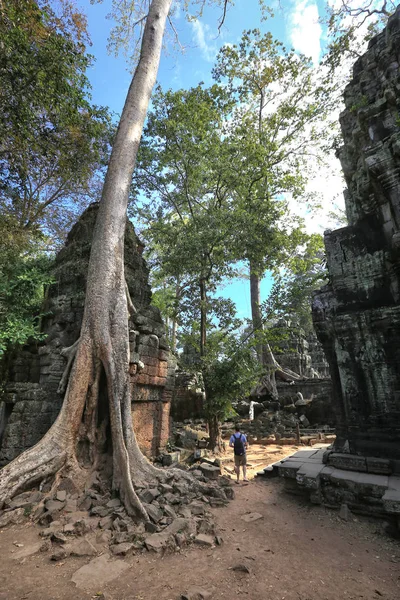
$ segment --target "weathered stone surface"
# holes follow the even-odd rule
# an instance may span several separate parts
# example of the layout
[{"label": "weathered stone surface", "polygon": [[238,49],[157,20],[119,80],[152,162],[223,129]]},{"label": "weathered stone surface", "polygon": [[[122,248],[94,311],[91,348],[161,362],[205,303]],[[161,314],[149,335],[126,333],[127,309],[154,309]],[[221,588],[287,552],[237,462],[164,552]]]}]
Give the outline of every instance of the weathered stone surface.
[{"label": "weathered stone surface", "polygon": [[155,505],[143,503],[143,505],[147,512],[150,518],[154,523],[158,523],[163,517],[163,514],[161,510],[154,506]]},{"label": "weathered stone surface", "polygon": [[159,530],[159,528],[155,523],[151,522],[146,522],[145,524],[145,528],[146,532],[151,533],[157,533]]},{"label": "weathered stone surface", "polygon": [[102,531],[97,534],[96,539],[96,543],[108,546],[111,540],[112,536],[112,535],[111,531],[107,530],[108,531]]},{"label": "weathered stone surface", "polygon": [[64,508],[65,504],[64,502],[61,502],[57,500],[47,500],[45,503],[46,510],[51,513],[53,513],[57,511],[61,511]]},{"label": "weathered stone surface", "polygon": [[214,536],[209,535],[201,533],[195,537],[194,542],[196,544],[202,546],[211,547],[214,543]]},{"label": "weathered stone surface", "polygon": [[274,328],[277,334],[276,349],[275,353],[278,361],[282,366],[291,370],[300,375],[309,379],[330,377],[329,366],[327,362],[322,348],[314,334],[307,335],[297,324],[282,318]]},{"label": "weathered stone surface", "polygon": [[213,591],[209,590],[196,586],[191,586],[187,592],[181,595],[181,600],[212,600],[213,596]]},{"label": "weathered stone surface", "polygon": [[63,548],[59,548],[53,552],[50,558],[53,561],[57,561],[64,560],[68,555],[68,553],[66,549],[62,547]]},{"label": "weathered stone surface", "polygon": [[174,536],[170,536],[164,533],[155,533],[147,537],[145,541],[145,545],[148,551],[153,552],[160,552],[168,548],[173,549],[176,544]]},{"label": "weathered stone surface", "polygon": [[13,498],[8,504],[9,508],[13,508],[28,507],[33,505],[37,503],[42,499],[43,495],[41,492],[38,491],[34,492],[25,492]]},{"label": "weathered stone surface", "polygon": [[98,552],[94,545],[90,541],[85,538],[76,540],[69,544],[64,547],[67,553],[73,556],[96,556]]},{"label": "weathered stone surface", "polygon": [[251,513],[248,513],[244,515],[241,516],[241,519],[247,523],[248,523],[264,518],[262,517],[264,516],[259,513],[255,512]]},{"label": "weathered stone surface", "polygon": [[363,456],[357,456],[352,454],[332,453],[329,456],[328,464],[332,466],[341,469],[357,471],[362,472],[367,472],[367,467],[366,458]]},{"label": "weathered stone surface", "polygon": [[342,520],[347,521],[349,520],[350,516],[350,512],[348,507],[347,504],[343,503],[340,508],[340,510],[339,515]]},{"label": "weathered stone surface", "polygon": [[[201,502],[193,502],[189,504],[187,508],[189,509],[192,515],[197,516],[201,516],[205,514],[205,507],[203,503]],[[181,514],[183,514],[183,509],[184,508],[180,509]]]},{"label": "weathered stone surface", "polygon": [[400,477],[393,477],[393,476],[389,478],[389,486],[387,490],[383,496],[383,503],[385,511],[392,514],[400,515]]},{"label": "weathered stone surface", "polygon": [[57,543],[61,544],[65,544],[67,542],[67,538],[66,537],[62,532],[56,531],[51,535],[51,541]]},{"label": "weathered stone surface", "polygon": [[142,502],[149,504],[154,500],[160,495],[160,493],[157,489],[153,488],[154,489],[146,489],[139,494],[139,496]]},{"label": "weathered stone surface", "polygon": [[38,543],[29,544],[25,546],[16,552],[12,554],[12,558],[15,560],[20,560],[26,558],[35,554],[41,551],[42,542],[36,542]]},{"label": "weathered stone surface", "polygon": [[133,543],[126,542],[110,546],[110,549],[113,554],[117,556],[125,556],[129,554],[133,551],[134,547]]},{"label": "weathered stone surface", "polygon": [[116,508],[122,506],[121,502],[119,498],[115,498],[107,502],[106,506],[109,508]]},{"label": "weathered stone surface", "polygon": [[221,470],[220,467],[214,466],[207,463],[201,463],[199,467],[199,469],[202,473],[207,479],[218,479],[219,475],[221,474]]},{"label": "weathered stone surface", "polygon": [[72,576],[71,581],[80,589],[91,592],[95,589],[101,589],[102,586],[118,577],[126,570],[130,568],[128,562],[114,559],[113,561],[105,554],[103,554],[77,570]]},{"label": "weathered stone surface", "polygon": [[199,519],[197,523],[197,530],[199,534],[204,534],[209,535],[214,537],[215,536],[216,528],[214,521],[210,520],[206,518],[202,518],[204,519]]},{"label": "weathered stone surface", "polygon": [[104,518],[108,516],[112,511],[113,510],[101,505],[100,506],[96,506],[91,509],[90,514],[93,516],[97,516],[101,518]]},{"label": "weathered stone surface", "polygon": [[7,527],[5,526],[22,523],[25,519],[25,509],[21,507],[6,513],[0,516],[0,528]]},{"label": "weathered stone surface", "polygon": [[346,520],[350,518],[352,512],[384,517],[388,514],[393,515],[400,515],[400,477],[393,475],[374,474],[351,470],[343,470],[323,463],[323,450],[316,450],[312,454],[302,450],[275,464],[280,473],[285,479],[285,486],[288,491],[305,497],[317,504],[322,504],[340,509],[340,516]]},{"label": "weathered stone surface", "polygon": [[159,552],[168,549],[174,549],[176,546],[176,534],[182,534],[179,545],[181,545],[183,539],[189,539],[194,537],[196,533],[196,523],[193,519],[177,518],[167,527],[160,533],[155,533],[147,537],[145,541],[146,548],[150,551]]},{"label": "weathered stone surface", "polygon": [[[337,437],[334,448],[339,453],[390,460],[392,469],[397,469],[400,456],[400,261],[399,234],[400,198],[400,133],[398,121],[400,102],[398,51],[400,36],[400,9],[396,9],[384,31],[370,41],[368,50],[354,65],[353,78],[345,90],[344,96],[346,107],[340,118],[344,144],[339,153],[347,188],[345,198],[349,226],[325,234],[329,282],[314,298],[313,315],[316,332],[329,362],[333,385],[333,405],[337,420]],[[369,474],[374,472],[374,460],[366,463]],[[377,473],[382,473],[382,463],[375,463]]]},{"label": "weathered stone surface", "polygon": [[203,408],[205,397],[204,384],[201,372],[195,373],[191,373],[180,371],[177,373],[171,408],[171,414],[174,420],[179,421],[183,421],[186,419],[195,419],[204,417],[204,412]]}]

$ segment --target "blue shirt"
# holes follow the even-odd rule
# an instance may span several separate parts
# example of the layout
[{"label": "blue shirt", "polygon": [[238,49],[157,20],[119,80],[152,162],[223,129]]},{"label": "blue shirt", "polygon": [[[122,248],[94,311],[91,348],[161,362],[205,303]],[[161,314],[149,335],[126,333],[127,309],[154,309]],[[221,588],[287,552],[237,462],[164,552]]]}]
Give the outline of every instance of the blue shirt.
[{"label": "blue shirt", "polygon": [[[247,440],[246,435],[240,432],[236,432],[230,436],[229,446],[234,445],[235,439],[240,439],[241,438],[244,445],[244,446],[247,444]],[[246,452],[246,447],[244,447],[245,452]]]}]

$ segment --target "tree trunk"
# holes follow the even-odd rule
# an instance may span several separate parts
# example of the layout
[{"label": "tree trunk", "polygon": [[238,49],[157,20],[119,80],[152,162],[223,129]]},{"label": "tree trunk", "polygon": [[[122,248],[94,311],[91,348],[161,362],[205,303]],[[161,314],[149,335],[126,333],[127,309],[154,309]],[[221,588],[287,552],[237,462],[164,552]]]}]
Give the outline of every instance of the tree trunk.
[{"label": "tree trunk", "polygon": [[223,445],[221,433],[219,420],[216,416],[212,416],[208,418],[207,425],[208,425],[209,441],[209,448],[214,452],[221,452],[223,449]]},{"label": "tree trunk", "polygon": [[[263,324],[260,307],[260,277],[254,264],[255,263],[250,262],[250,288],[251,308],[253,331],[255,336],[261,338],[263,329]],[[263,348],[261,339],[257,343],[257,354],[260,364],[263,364]]]},{"label": "tree trunk", "polygon": [[266,394],[270,395],[274,399],[278,398],[277,386],[276,386],[274,358],[270,346],[263,338],[264,329],[260,306],[260,280],[259,267],[250,260],[250,290],[253,332],[257,340],[257,354],[259,362],[265,370],[265,374],[262,379],[262,388]]},{"label": "tree trunk", "polygon": [[98,462],[104,422],[98,423],[100,414],[98,408],[100,375],[104,372],[107,380],[108,417],[111,430],[113,471],[112,487],[118,491],[128,513],[148,519],[147,514],[134,491],[133,480],[140,482],[149,477],[156,477],[158,472],[145,458],[139,450],[133,430],[132,423],[129,371],[128,307],[125,289],[124,260],[124,237],[128,196],[139,143],[151,93],[156,79],[166,19],[172,0],[152,0],[145,26],[139,62],[129,89],[116,136],[105,181],[94,233],[88,271],[85,306],[80,338],[70,375],[63,405],[57,420],[39,443],[18,457],[0,471],[0,509],[6,499],[59,471],[73,473],[76,482],[88,476],[87,470],[82,468],[82,461],[89,459],[94,469]]},{"label": "tree trunk", "polygon": [[302,377],[289,369],[281,367],[276,360],[269,344],[263,337],[264,327],[260,307],[260,278],[258,266],[250,260],[250,289],[253,331],[255,335],[259,340],[257,344],[257,353],[259,362],[263,366],[265,373],[257,386],[252,392],[252,396],[259,396],[268,395],[275,400],[278,399],[278,394],[276,382],[276,377],[287,382],[303,379]]},{"label": "tree trunk", "polygon": [[205,278],[201,278],[199,283],[200,289],[200,357],[205,356],[206,344],[206,329],[207,307],[206,282]]},{"label": "tree trunk", "polygon": [[174,309],[173,310],[172,326],[171,347],[173,353],[176,353],[177,343],[177,318],[179,307],[179,302],[181,290],[180,291],[179,279],[175,287]]}]

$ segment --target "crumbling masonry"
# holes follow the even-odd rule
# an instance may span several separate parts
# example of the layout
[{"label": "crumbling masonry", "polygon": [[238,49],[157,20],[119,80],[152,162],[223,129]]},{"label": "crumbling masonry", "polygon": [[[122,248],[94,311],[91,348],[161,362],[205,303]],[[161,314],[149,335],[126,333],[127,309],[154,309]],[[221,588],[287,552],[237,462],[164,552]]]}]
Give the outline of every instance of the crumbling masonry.
[{"label": "crumbling masonry", "polygon": [[[0,402],[0,465],[7,463],[23,451],[38,442],[54,421],[61,407],[63,395],[58,392],[59,383],[66,365],[66,360],[60,353],[63,348],[71,345],[78,339],[82,320],[85,296],[87,267],[90,253],[92,234],[99,204],[92,204],[72,229],[64,247],[57,255],[53,273],[55,282],[49,289],[46,304],[47,315],[41,327],[47,338],[42,344],[26,346],[14,356],[7,356],[6,383]],[[132,224],[127,222],[125,238],[125,274],[131,297],[137,311],[129,321],[130,339],[130,370],[132,389],[132,408],[134,429],[141,449],[148,455],[156,455],[167,443],[170,433],[170,407],[175,375],[175,360],[169,350],[165,335],[165,329],[158,309],[151,305],[151,292],[148,280],[148,270],[141,253],[143,247],[136,236]]]},{"label": "crumbling masonry", "polygon": [[312,501],[338,507],[344,502],[351,510],[378,515],[391,515],[400,522],[400,65],[400,7],[388,22],[386,29],[370,41],[368,50],[354,65],[353,78],[344,91],[345,109],[340,118],[344,144],[339,153],[347,187],[345,197],[349,226],[326,234],[325,241],[330,282],[317,294],[313,303],[313,317],[316,331],[330,366],[333,389],[333,405],[336,415],[337,438],[332,450],[313,450],[300,452],[276,465],[278,473],[285,477],[288,488],[302,489]]}]

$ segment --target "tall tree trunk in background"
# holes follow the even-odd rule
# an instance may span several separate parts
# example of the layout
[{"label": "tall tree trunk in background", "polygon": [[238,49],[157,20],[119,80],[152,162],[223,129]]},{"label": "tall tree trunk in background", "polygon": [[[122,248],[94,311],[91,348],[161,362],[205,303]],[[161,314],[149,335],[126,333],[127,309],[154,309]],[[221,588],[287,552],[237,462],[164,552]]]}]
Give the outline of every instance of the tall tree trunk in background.
[{"label": "tall tree trunk in background", "polygon": [[175,287],[174,309],[173,310],[172,325],[171,348],[172,352],[176,353],[177,343],[177,317],[179,309],[179,303],[181,292],[179,281],[179,277]]},{"label": "tall tree trunk in background", "polygon": [[250,261],[250,289],[253,331],[257,339],[258,336],[257,351],[258,359],[264,370],[264,374],[260,382],[252,392],[252,395],[260,396],[267,395],[274,399],[278,399],[278,394],[276,382],[276,377],[287,382],[302,379],[302,377],[289,369],[283,368],[276,360],[269,344],[263,337],[264,328],[260,306],[260,271],[257,265]]},{"label": "tall tree trunk in background", "polygon": [[[260,306],[260,276],[254,263],[250,262],[250,288],[251,308],[253,331],[255,335],[261,338],[263,330],[263,324]],[[263,352],[262,341],[260,338],[257,343],[257,354],[260,364],[263,364]]]},{"label": "tall tree trunk in background", "polygon": [[265,372],[262,380],[264,389],[272,398],[276,399],[278,395],[275,376],[275,360],[268,343],[263,338],[264,328],[260,305],[260,268],[254,262],[250,261],[250,294],[251,300],[252,322],[254,335],[258,338],[257,345],[257,354],[259,362],[263,367]]},{"label": "tall tree trunk in background", "polygon": [[173,316],[172,321],[172,326],[171,345],[171,349],[173,353],[176,353],[177,343],[177,320],[176,316]]},{"label": "tall tree trunk in background", "polygon": [[206,279],[201,278],[199,283],[200,289],[200,357],[204,357],[206,349],[206,331],[207,309]]},{"label": "tall tree trunk in background", "polygon": [[117,490],[129,514],[149,519],[134,490],[134,483],[157,477],[159,473],[140,452],[132,427],[131,400],[129,368],[128,308],[124,270],[124,237],[128,196],[138,148],[150,98],[157,74],[166,20],[172,0],[152,0],[146,22],[139,61],[125,103],[115,140],[105,181],[94,233],[88,271],[85,306],[80,338],[75,346],[76,356],[70,375],[62,409],[55,423],[39,443],[19,456],[0,471],[0,509],[6,499],[61,470],[74,476],[76,482],[88,476],[87,470],[81,467],[83,449],[85,461],[89,458],[94,469],[99,466],[99,450],[104,437],[104,423],[98,424],[99,413],[98,409],[100,377],[104,372],[107,383],[108,415],[112,435],[113,489]]}]

